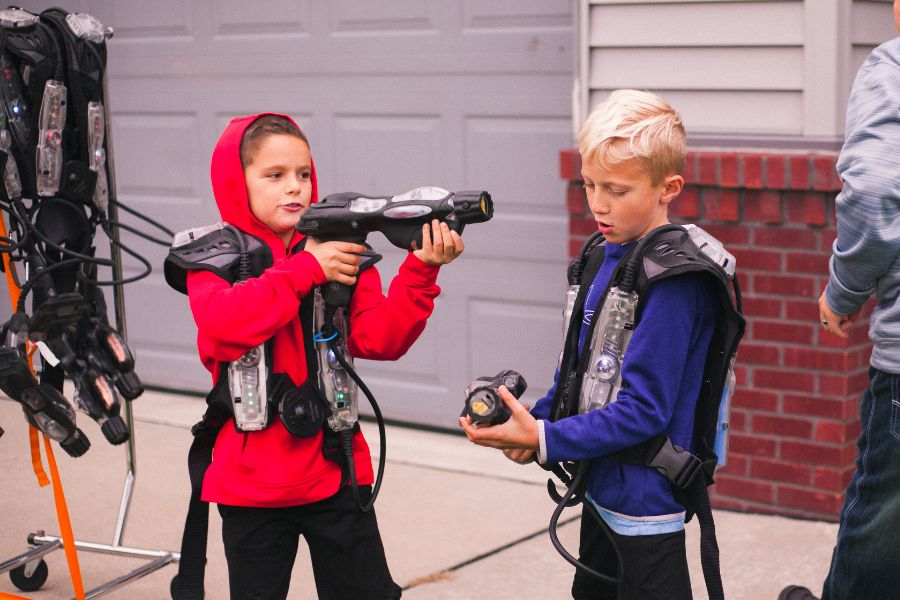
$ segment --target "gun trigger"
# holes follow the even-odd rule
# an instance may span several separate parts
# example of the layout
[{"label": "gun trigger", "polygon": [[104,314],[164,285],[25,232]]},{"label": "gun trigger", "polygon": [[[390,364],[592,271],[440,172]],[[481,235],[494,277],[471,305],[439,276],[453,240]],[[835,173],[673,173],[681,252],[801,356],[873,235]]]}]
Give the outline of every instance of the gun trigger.
[{"label": "gun trigger", "polygon": [[383,258],[382,254],[377,253],[372,250],[368,250],[368,251],[359,255],[363,259],[359,265],[359,272],[361,272],[372,266],[373,266]]}]

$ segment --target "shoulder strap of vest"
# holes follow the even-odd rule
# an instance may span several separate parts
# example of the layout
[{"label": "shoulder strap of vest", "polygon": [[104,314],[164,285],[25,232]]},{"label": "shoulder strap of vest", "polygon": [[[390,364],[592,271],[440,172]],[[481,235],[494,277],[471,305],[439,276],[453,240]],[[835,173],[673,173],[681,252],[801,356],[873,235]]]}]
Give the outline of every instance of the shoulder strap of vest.
[{"label": "shoulder strap of vest", "polygon": [[230,283],[238,282],[241,243],[243,243],[250,258],[251,276],[258,276],[274,263],[270,248],[263,241],[232,226],[222,223],[183,231],[176,234],[172,245],[164,263],[165,278],[170,287],[182,293],[187,294],[187,272],[193,270],[209,270]]},{"label": "shoulder strap of vest", "polygon": [[578,360],[578,340],[584,313],[584,305],[590,285],[600,268],[605,257],[605,240],[601,237],[597,237],[593,244],[586,244],[581,253],[571,264],[568,271],[570,284],[580,286],[577,294],[568,326],[563,348],[563,354],[559,370],[559,376],[550,414],[552,420],[557,420],[565,415]]}]

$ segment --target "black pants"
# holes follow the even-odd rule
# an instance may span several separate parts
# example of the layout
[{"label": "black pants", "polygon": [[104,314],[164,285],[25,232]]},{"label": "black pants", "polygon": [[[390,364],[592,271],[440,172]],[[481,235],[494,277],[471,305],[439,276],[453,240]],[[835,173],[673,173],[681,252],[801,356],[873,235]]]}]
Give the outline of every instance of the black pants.
[{"label": "black pants", "polygon": [[[253,508],[218,505],[223,520],[222,531],[228,568],[231,600],[284,600],[287,596],[300,535],[304,536],[309,547],[319,600],[393,600],[401,598],[401,589],[392,580],[387,564],[374,510],[364,513],[360,510],[349,487],[344,487],[333,496],[312,504],[286,508]],[[360,488],[360,495],[365,503],[371,495],[371,487]]]},{"label": "black pants", "polygon": [[621,554],[625,580],[617,586],[605,583],[580,570],[576,571],[572,588],[572,597],[576,600],[692,600],[691,584],[686,557],[684,531],[666,534],[639,536],[623,536],[611,531],[592,507],[585,501],[581,522],[581,534],[578,560],[602,574],[616,577],[618,570],[618,558],[606,532],[612,536]]}]

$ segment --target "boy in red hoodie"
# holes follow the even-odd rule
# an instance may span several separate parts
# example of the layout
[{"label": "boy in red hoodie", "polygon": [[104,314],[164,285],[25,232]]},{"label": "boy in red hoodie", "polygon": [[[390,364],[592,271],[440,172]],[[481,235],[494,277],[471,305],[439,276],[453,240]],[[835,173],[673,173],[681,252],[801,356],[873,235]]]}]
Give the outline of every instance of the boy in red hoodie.
[{"label": "boy in red hoodie", "polygon": [[[423,248],[409,254],[384,297],[378,272],[373,267],[359,273],[360,254],[367,249],[357,243],[308,240],[294,228],[301,215],[318,199],[316,174],[306,137],[292,120],[284,115],[264,114],[233,119],[220,138],[212,155],[211,174],[214,194],[223,220],[267,244],[275,263],[259,275],[233,285],[212,271],[196,270],[187,273],[187,291],[197,328],[200,358],[217,383],[222,368],[267,340],[273,340],[272,373],[285,373],[297,387],[316,374],[308,372],[299,310],[301,301],[328,280],[356,286],[349,308],[351,331],[347,343],[353,357],[392,361],[403,355],[423,331],[440,289],[435,282],[440,265],[454,260],[464,249],[460,236],[436,221],[423,227]],[[203,478],[201,500],[219,504],[232,599],[286,599],[300,534],[309,545],[319,599],[380,600],[400,598],[401,592],[389,573],[374,511],[362,512],[343,476],[339,465],[323,456],[323,430],[310,438],[291,435],[276,414],[264,430],[241,434],[230,421],[218,430],[211,463]],[[360,431],[353,437],[353,455],[362,501],[369,499],[374,478],[369,449]]]}]

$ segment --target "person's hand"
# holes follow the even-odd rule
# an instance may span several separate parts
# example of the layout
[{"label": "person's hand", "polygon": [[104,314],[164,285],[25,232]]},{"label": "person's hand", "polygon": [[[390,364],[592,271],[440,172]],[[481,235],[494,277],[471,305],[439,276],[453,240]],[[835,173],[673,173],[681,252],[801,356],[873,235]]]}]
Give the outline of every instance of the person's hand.
[{"label": "person's hand", "polygon": [[818,301],[820,312],[820,321],[825,330],[833,334],[843,338],[847,338],[849,330],[853,323],[859,316],[861,308],[848,315],[840,315],[834,312],[827,304],[825,292],[823,291]]},{"label": "person's hand", "polygon": [[436,265],[448,264],[461,254],[464,249],[464,244],[460,235],[455,231],[450,230],[446,222],[440,222],[435,218],[431,224],[423,224],[422,231],[423,247],[413,252],[414,255],[427,264]]},{"label": "person's hand", "polygon": [[502,452],[506,458],[519,464],[527,464],[535,460],[535,450],[513,449],[504,449]]},{"label": "person's hand", "polygon": [[338,241],[320,242],[309,236],[304,250],[312,254],[316,259],[328,280],[348,285],[356,284],[356,276],[359,271],[359,264],[361,260],[359,254],[366,252],[366,247],[360,244]]},{"label": "person's hand", "polygon": [[[506,387],[501,385],[499,389],[500,396],[512,413],[510,419],[504,423],[488,427],[475,427],[470,416],[460,417],[459,421],[469,440],[477,445],[507,450],[523,450],[532,452],[538,450],[539,446],[537,422],[524,406],[512,395]],[[517,458],[524,458],[524,454],[516,454]]]}]

